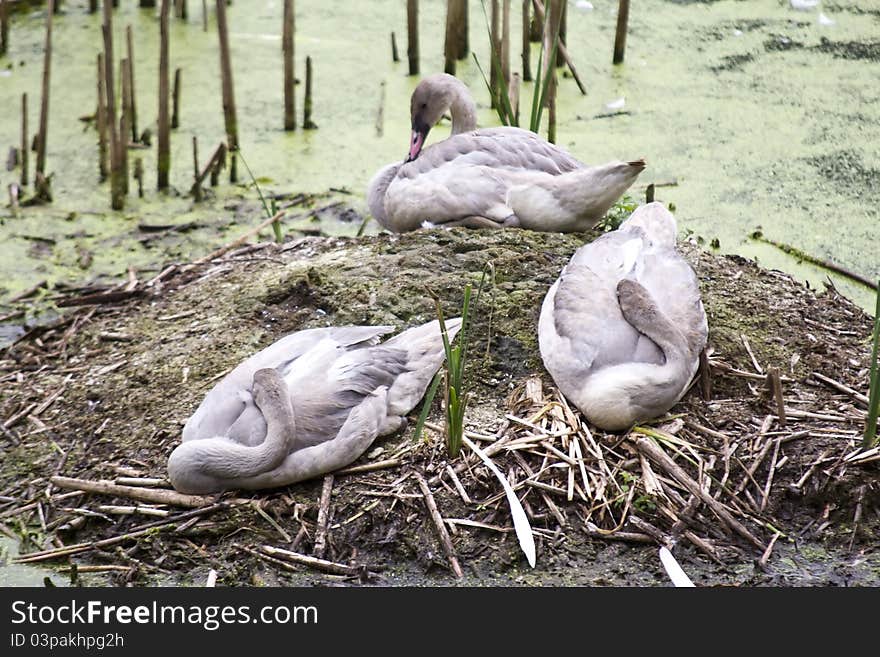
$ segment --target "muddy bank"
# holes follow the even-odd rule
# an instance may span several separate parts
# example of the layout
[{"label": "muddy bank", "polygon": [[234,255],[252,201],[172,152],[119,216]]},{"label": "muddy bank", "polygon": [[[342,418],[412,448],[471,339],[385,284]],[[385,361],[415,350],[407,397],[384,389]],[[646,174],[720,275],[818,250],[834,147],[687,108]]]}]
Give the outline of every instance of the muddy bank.
[{"label": "muddy bank", "polygon": [[[540,411],[542,406],[562,408],[538,356],[535,332],[541,299],[572,252],[590,236],[507,231],[480,232],[457,230],[354,238],[303,237],[278,246],[264,242],[181,272],[141,298],[69,311],[55,328],[36,329],[2,354],[0,505],[1,528],[21,540],[21,554],[84,543],[85,549],[40,562],[55,569],[75,562],[101,572],[81,575],[83,582],[101,584],[201,583],[214,568],[222,585],[377,583],[407,585],[455,583],[412,473],[424,473],[448,522],[467,583],[515,585],[667,585],[653,541],[639,521],[676,540],[675,555],[698,584],[869,585],[879,584],[877,460],[853,461],[864,425],[862,404],[813,377],[814,372],[866,393],[870,321],[862,310],[830,289],[819,292],[739,257],[716,255],[688,243],[682,246],[700,279],[710,327],[711,399],[696,386],[659,426],[689,446],[668,452],[716,495],[760,542],[761,550],[745,541],[655,466],[665,496],[646,484],[644,462],[631,449],[635,438],[590,432],[602,459],[583,453],[584,471],[555,456],[554,422],[573,422],[568,416]],[[131,500],[66,492],[47,483],[54,474],[99,481],[128,477],[163,477],[166,458],[178,441],[181,426],[219,376],[241,360],[291,330],[329,325],[389,323],[401,328],[431,319],[435,315],[427,287],[440,297],[447,314],[456,312],[466,282],[477,284],[489,260],[496,276],[476,307],[470,341],[473,398],[466,424],[487,449],[494,441],[528,441],[533,432],[522,421],[535,423],[546,439],[522,449],[503,448],[492,458],[519,488],[539,545],[537,568],[530,570],[519,550],[499,487],[471,453],[450,464],[436,430],[413,441],[413,421],[403,433],[378,441],[355,465],[388,463],[374,471],[334,477],[323,557],[355,568],[356,575],[333,575],[260,557],[263,544],[314,554],[321,480],[257,494],[225,496],[231,506],[123,538],[161,516],[173,520],[186,510],[148,504],[152,516],[113,513],[107,506],[134,505]],[[784,425],[761,371],[779,367],[787,416]],[[466,502],[446,467],[465,465],[456,475],[470,502]],[[634,543],[617,541],[613,530],[643,537]],[[93,541],[122,536],[118,542],[94,546]],[[431,422],[442,424],[440,408],[433,408]]]}]

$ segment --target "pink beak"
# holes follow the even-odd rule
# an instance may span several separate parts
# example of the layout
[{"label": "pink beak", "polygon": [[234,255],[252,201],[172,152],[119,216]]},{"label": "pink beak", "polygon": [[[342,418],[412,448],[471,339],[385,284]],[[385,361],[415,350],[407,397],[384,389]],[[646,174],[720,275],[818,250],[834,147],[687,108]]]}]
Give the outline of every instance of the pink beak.
[{"label": "pink beak", "polygon": [[425,136],[422,132],[413,129],[412,134],[411,143],[407,161],[415,160],[418,156],[422,148],[424,142]]}]

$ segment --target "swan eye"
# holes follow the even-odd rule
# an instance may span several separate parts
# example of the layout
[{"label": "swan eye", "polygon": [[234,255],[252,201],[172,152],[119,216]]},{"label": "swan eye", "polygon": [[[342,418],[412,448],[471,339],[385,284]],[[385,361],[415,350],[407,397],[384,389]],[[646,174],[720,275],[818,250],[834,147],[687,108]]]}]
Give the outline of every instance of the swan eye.
[{"label": "swan eye", "polygon": [[427,108],[427,104],[426,103],[422,103],[419,108],[423,110]]}]

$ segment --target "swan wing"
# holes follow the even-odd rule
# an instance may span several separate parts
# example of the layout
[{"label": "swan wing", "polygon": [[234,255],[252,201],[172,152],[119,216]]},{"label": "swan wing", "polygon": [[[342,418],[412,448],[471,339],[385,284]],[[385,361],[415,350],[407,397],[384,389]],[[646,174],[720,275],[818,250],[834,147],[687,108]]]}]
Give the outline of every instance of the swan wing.
[{"label": "swan wing", "polygon": [[330,339],[335,343],[348,346],[361,343],[374,344],[385,334],[393,330],[392,326],[352,326],[302,330],[284,337],[242,362],[221,380],[207,395],[193,415],[189,418],[183,430],[183,441],[229,435],[229,430],[237,424],[234,439],[251,441],[259,438],[245,438],[252,435],[252,419],[261,413],[254,407],[251,395],[254,372],[267,367],[278,369],[283,376],[296,361],[323,341]]},{"label": "swan wing", "polygon": [[424,149],[418,159],[400,166],[398,177],[415,177],[440,167],[483,166],[498,169],[535,171],[558,175],[585,166],[563,149],[551,144],[532,132],[514,127],[502,127],[476,130],[451,136]]}]

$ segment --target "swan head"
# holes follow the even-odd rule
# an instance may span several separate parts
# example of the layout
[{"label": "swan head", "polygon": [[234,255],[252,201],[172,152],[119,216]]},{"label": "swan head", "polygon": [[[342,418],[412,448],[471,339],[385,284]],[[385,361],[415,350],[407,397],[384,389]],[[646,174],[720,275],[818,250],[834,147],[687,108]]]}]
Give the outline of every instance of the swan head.
[{"label": "swan head", "polygon": [[475,129],[475,109],[468,88],[459,80],[451,75],[441,73],[425,77],[417,86],[411,97],[411,117],[412,131],[409,151],[406,162],[414,161],[420,153],[429,132],[448,110],[452,110],[453,126],[453,134]]}]

